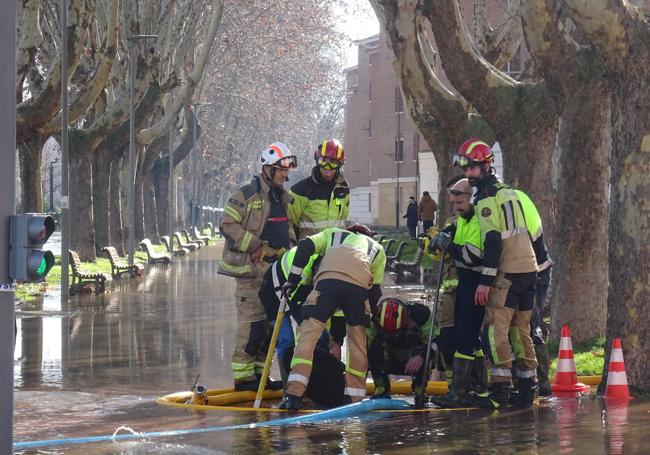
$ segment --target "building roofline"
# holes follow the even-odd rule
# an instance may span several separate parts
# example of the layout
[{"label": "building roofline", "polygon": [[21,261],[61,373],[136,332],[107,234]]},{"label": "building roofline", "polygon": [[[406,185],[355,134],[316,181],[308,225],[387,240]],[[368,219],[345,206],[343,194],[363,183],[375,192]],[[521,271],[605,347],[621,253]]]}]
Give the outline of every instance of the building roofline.
[{"label": "building roofline", "polygon": [[358,69],[358,65],[356,65],[343,69],[343,74],[345,74],[351,71],[359,70]]},{"label": "building roofline", "polygon": [[373,44],[378,41],[379,41],[380,36],[381,35],[377,34],[363,39],[358,40],[354,40],[353,43],[359,46],[363,46],[371,44]]}]

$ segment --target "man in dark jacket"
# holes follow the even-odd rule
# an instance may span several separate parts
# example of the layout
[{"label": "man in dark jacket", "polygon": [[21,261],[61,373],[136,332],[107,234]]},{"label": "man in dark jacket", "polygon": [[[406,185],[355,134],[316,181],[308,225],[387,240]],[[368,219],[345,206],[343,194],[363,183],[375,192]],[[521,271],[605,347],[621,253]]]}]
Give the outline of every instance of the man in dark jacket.
[{"label": "man in dark jacket", "polygon": [[418,207],[414,197],[410,196],[409,199],[409,203],[406,214],[402,217],[407,219],[407,225],[411,239],[416,241],[416,230],[418,222]]}]

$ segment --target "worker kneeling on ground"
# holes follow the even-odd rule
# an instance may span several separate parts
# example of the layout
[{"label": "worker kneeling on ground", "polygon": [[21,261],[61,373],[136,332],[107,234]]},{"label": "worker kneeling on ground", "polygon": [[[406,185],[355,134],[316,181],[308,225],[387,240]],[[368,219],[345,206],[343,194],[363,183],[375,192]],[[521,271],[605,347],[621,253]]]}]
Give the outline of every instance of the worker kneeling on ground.
[{"label": "worker kneeling on ground", "polygon": [[300,281],[303,269],[307,264],[311,255],[316,254],[324,256],[314,279],[314,288],[303,305],[303,321],[300,326],[300,336],[294,353],[284,399],[280,404],[281,409],[298,409],[301,405],[301,399],[309,383],[315,346],[325,327],[326,322],[338,308],[342,309],[347,327],[348,351],[346,361],[345,381],[346,385],[344,393],[348,402],[358,402],[367,394],[365,384],[367,368],[366,328],[370,325],[371,306],[375,308],[381,296],[380,285],[383,279],[386,259],[383,247],[372,239],[373,232],[365,225],[355,224],[346,229],[330,228],[300,241],[288,279],[282,289],[283,295],[289,295]]},{"label": "worker kneeling on ground", "polygon": [[391,388],[389,374],[406,375],[412,375],[412,388],[416,408],[423,408],[426,399],[423,381],[423,375],[429,373],[429,368],[425,365],[426,347],[432,321],[431,312],[427,306],[419,303],[406,303],[396,298],[384,298],[379,304],[377,310],[372,319],[373,323],[367,332],[368,342],[368,357],[369,365],[375,387],[375,391],[372,398],[390,398]]}]

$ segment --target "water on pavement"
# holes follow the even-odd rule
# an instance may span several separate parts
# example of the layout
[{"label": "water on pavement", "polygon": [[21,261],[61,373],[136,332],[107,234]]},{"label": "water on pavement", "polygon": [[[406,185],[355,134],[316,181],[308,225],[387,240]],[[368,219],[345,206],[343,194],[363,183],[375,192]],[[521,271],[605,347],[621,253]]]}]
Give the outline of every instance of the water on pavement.
[{"label": "water on pavement", "polygon": [[[235,335],[234,280],[216,274],[219,246],[204,248],[167,266],[150,266],[143,278],[113,282],[107,294],[74,296],[67,306],[61,307],[56,289],[43,299],[21,305],[17,311],[18,332],[14,363],[15,379],[14,442],[110,435],[122,425],[139,432],[200,428],[263,421],[287,416],[229,412],[199,412],[161,406],[153,403],[158,396],[188,389],[200,373],[200,382],[210,388],[231,387],[230,358]],[[635,399],[628,405],[607,407],[601,398],[588,397],[579,399],[551,399],[531,409],[491,413],[483,411],[447,411],[427,413],[378,413],[362,418],[280,427],[246,429],[124,441],[57,446],[19,450],[21,454],[205,454],[285,451],[291,453],[475,453],[576,454],[587,453],[638,454],[649,453],[645,432],[650,422],[650,402]],[[396,289],[387,287],[385,295]]]}]

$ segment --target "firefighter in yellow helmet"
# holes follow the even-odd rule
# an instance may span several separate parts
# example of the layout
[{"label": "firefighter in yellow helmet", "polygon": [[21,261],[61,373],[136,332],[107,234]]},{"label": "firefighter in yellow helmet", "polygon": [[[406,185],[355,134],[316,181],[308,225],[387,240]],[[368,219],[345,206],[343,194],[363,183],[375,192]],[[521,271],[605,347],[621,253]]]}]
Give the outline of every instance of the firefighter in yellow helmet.
[{"label": "firefighter in yellow helmet", "polygon": [[345,228],[349,214],[350,194],[349,186],[342,173],[342,167],[345,161],[345,150],[336,138],[323,141],[314,153],[315,164],[310,176],[298,182],[290,188],[290,193],[293,199],[289,207],[289,216],[298,236],[299,240],[330,227]]},{"label": "firefighter in yellow helmet", "polygon": [[289,171],[297,166],[297,160],[284,143],[276,142],[267,146],[261,153],[261,173],[253,178],[251,182],[241,187],[231,195],[226,204],[220,226],[220,230],[226,241],[217,273],[235,277],[236,281],[237,333],[234,353],[231,359],[235,390],[257,390],[265,359],[267,333],[269,328],[264,309],[258,294],[265,271],[287,249],[296,241],[294,233],[290,226],[287,211],[290,198],[283,186]]}]

